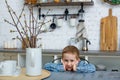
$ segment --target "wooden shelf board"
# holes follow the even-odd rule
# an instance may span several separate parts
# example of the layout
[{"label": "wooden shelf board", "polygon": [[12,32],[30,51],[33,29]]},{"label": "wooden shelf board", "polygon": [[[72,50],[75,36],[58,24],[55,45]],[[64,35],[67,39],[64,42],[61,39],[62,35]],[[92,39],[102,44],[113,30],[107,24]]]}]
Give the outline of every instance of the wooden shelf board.
[{"label": "wooden shelf board", "polygon": [[47,6],[45,7],[50,6],[80,6],[81,4],[82,3],[85,5],[94,5],[94,2],[92,1],[88,2],[67,2],[69,3],[65,2],[55,3],[56,2],[46,3],[36,3],[35,6],[39,6],[43,7]]}]

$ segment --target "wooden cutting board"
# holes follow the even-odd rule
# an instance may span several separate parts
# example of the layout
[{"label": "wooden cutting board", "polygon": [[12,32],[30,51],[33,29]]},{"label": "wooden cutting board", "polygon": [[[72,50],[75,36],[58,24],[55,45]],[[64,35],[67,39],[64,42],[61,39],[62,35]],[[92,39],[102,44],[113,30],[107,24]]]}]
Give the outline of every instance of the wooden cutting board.
[{"label": "wooden cutting board", "polygon": [[116,16],[112,16],[112,9],[109,9],[109,15],[108,16],[101,19],[100,28],[100,50],[115,51],[116,51],[118,46],[117,47],[118,41],[117,43],[118,36],[117,31],[118,33],[117,28],[117,17]]}]

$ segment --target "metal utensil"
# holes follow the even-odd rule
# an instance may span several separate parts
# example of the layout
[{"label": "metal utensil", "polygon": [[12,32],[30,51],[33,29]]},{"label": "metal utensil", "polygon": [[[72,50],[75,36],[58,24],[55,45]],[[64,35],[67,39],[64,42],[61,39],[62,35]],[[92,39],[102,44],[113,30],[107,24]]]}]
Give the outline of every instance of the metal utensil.
[{"label": "metal utensil", "polygon": [[51,29],[55,29],[56,27],[56,25],[54,21],[55,17],[54,15],[53,17],[53,21],[50,26]]}]

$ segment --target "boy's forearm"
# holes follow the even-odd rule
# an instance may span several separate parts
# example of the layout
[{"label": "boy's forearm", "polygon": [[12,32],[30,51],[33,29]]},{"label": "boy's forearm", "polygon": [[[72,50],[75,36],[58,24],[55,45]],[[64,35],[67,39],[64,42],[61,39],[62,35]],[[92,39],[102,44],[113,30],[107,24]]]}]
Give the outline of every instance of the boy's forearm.
[{"label": "boy's forearm", "polygon": [[46,69],[50,71],[56,72],[65,71],[63,65],[54,63],[47,63],[46,65],[45,63],[44,69]]},{"label": "boy's forearm", "polygon": [[96,67],[92,64],[87,64],[89,65],[82,66],[78,66],[77,68],[77,72],[84,72],[82,73],[86,72],[84,73],[95,72],[96,71]]}]

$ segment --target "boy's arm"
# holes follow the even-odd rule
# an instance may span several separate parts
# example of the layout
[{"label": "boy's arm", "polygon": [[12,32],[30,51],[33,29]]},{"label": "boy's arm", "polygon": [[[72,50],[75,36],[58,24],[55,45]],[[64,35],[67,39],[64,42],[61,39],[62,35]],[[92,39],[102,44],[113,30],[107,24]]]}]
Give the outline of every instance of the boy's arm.
[{"label": "boy's arm", "polygon": [[60,64],[52,63],[48,63],[44,65],[44,69],[55,72],[60,72],[65,71],[63,65],[59,63]]},{"label": "boy's arm", "polygon": [[85,73],[89,73],[97,71],[96,70],[96,69],[95,65],[91,64],[92,63],[88,63],[85,61],[80,61],[80,62],[77,67],[77,72]]}]

